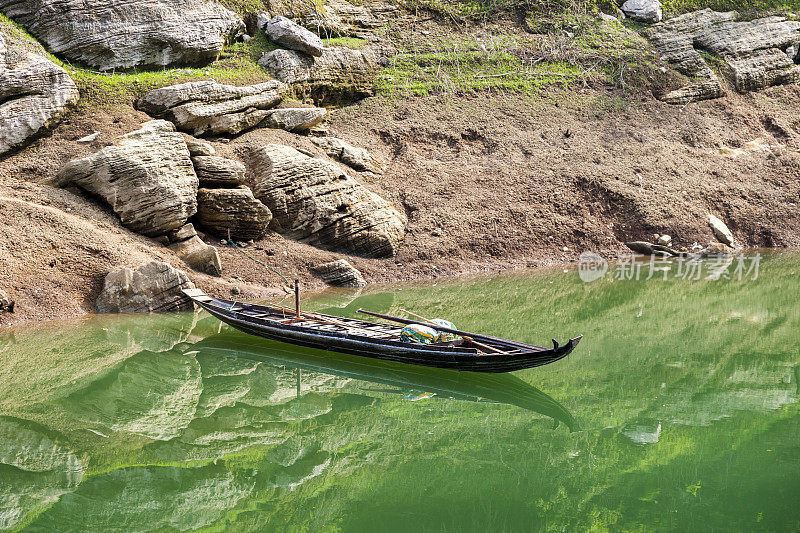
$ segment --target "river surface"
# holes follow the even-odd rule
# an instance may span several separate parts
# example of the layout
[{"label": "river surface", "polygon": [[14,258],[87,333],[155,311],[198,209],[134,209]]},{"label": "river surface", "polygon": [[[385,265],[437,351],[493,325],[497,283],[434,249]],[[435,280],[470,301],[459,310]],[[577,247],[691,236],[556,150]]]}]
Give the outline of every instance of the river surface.
[{"label": "river surface", "polygon": [[304,303],[306,308],[352,317],[358,307],[398,315],[402,307],[426,316],[449,318],[460,328],[546,345],[582,334],[585,338],[567,359],[545,367],[510,374],[488,375],[435,370],[293,348],[236,333],[207,315],[109,316],[0,330],[0,530],[59,531],[555,531],[800,531],[800,256],[776,255],[761,259],[757,279],[752,268],[703,263],[701,273],[688,275],[687,265],[641,265],[640,279],[613,265],[604,278],[585,284],[574,269],[447,282],[324,292]]}]

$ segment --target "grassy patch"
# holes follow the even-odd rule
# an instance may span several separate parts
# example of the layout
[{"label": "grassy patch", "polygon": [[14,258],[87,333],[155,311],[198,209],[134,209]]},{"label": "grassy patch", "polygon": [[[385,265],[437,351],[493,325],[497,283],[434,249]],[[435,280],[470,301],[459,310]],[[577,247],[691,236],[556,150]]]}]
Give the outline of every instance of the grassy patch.
[{"label": "grassy patch", "polygon": [[386,94],[404,94],[420,96],[441,93],[459,94],[482,91],[511,92],[529,92],[555,86],[561,87],[579,85],[611,84],[625,89],[650,87],[655,79],[657,61],[642,38],[618,24],[587,17],[577,21],[566,30],[534,35],[526,34],[485,37],[468,36],[429,40],[423,43],[405,42],[396,43],[401,52],[390,65],[382,70],[376,85],[376,91]]},{"label": "grassy patch", "polygon": [[100,73],[68,64],[63,65],[75,81],[80,90],[82,99],[81,106],[114,106],[134,100],[159,87],[198,80],[211,80],[236,85],[246,85],[267,81],[270,77],[256,62],[265,52],[276,48],[264,36],[257,37],[246,43],[235,43],[225,50],[218,61],[201,68],[176,68],[153,71],[118,73]]},{"label": "grassy patch", "polygon": [[336,38],[323,39],[323,42],[326,47],[345,47],[357,50],[363,48],[368,42],[364,39],[349,37],[334,37]]},{"label": "grassy patch", "polygon": [[709,8],[719,11],[737,11],[746,15],[755,15],[761,13],[778,12],[800,16],[800,0],[663,0],[663,8],[666,16],[689,12],[700,9]]}]

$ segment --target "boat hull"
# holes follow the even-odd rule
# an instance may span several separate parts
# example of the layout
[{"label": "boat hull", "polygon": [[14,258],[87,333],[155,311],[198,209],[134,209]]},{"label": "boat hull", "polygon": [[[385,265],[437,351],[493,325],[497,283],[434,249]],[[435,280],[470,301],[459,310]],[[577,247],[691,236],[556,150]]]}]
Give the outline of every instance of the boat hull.
[{"label": "boat hull", "polygon": [[418,345],[396,341],[379,340],[359,335],[329,332],[277,323],[269,320],[260,320],[236,310],[226,308],[226,302],[209,298],[204,302],[193,298],[197,304],[214,316],[232,327],[249,334],[280,342],[363,357],[457,370],[479,372],[507,372],[549,364],[565,357],[574,349],[581,337],[576,337],[560,347],[554,340],[554,349],[549,349],[487,336],[475,336],[475,340],[496,343],[501,342],[514,354],[479,354],[477,350],[447,346]]}]

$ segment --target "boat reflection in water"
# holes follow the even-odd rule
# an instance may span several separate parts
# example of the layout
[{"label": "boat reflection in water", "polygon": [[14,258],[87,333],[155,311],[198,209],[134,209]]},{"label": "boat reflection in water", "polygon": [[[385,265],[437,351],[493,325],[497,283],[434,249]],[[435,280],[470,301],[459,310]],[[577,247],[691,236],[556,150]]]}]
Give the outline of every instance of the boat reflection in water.
[{"label": "boat reflection in water", "polygon": [[560,421],[572,431],[576,428],[576,421],[566,408],[542,391],[511,374],[487,374],[417,366],[400,363],[370,359],[308,348],[303,348],[257,338],[239,332],[231,331],[211,336],[191,346],[185,354],[209,355],[240,358],[259,361],[278,366],[293,367],[297,369],[297,386],[298,396],[302,388],[302,371],[308,371],[329,374],[343,378],[369,382],[397,389],[358,387],[363,391],[404,395],[409,399],[419,399],[429,397],[512,405],[553,418],[556,427]]}]

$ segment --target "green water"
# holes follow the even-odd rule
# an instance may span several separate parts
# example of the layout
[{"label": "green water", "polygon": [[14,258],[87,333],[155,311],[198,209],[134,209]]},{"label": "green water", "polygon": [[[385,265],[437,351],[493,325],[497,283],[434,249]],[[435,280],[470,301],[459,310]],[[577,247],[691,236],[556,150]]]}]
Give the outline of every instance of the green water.
[{"label": "green water", "polygon": [[567,359],[546,367],[504,375],[456,373],[293,349],[233,332],[206,315],[110,317],[0,330],[0,529],[42,531],[169,530],[238,531],[800,531],[800,306],[800,257],[778,254],[762,260],[758,280],[669,280],[580,282],[576,271],[522,275],[365,291],[331,291],[305,303],[308,308],[352,316],[358,307],[398,315],[400,307],[453,320],[459,327],[542,344],[584,333],[582,344]]}]

